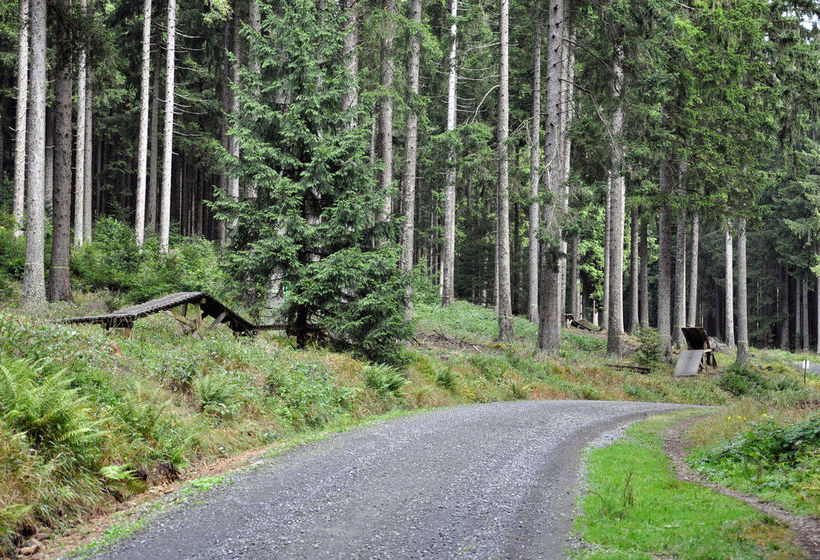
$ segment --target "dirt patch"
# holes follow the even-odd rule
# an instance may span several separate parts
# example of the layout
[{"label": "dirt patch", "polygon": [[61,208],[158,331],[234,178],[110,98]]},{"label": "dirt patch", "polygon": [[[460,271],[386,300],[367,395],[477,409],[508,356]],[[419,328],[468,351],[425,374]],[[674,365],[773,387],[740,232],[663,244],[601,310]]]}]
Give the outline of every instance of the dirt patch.
[{"label": "dirt patch", "polygon": [[277,447],[275,446],[255,449],[208,463],[204,463],[185,470],[177,480],[153,486],[143,493],[136,496],[130,500],[119,503],[71,530],[67,535],[38,535],[28,540],[18,552],[17,559],[34,560],[62,557],[81,547],[97,540],[110,528],[116,524],[123,524],[136,521],[145,513],[145,507],[157,500],[181,490],[189,481],[208,476],[215,476],[230,472],[253,464],[271,449]]},{"label": "dirt patch", "polygon": [[415,344],[425,349],[437,349],[481,352],[481,346],[468,342],[463,337],[461,339],[449,336],[437,330],[432,332],[421,332],[417,333],[414,339]]},{"label": "dirt patch", "polygon": [[740,500],[763,513],[775,518],[788,525],[794,532],[799,543],[811,559],[820,559],[820,520],[812,516],[798,516],[776,503],[764,501],[758,497],[747,495],[736,490],[710,482],[691,469],[685,461],[686,453],[682,435],[690,426],[702,418],[696,417],[679,422],[669,429],[664,439],[664,450],[670,458],[677,477],[681,480],[701,485],[721,494]]}]

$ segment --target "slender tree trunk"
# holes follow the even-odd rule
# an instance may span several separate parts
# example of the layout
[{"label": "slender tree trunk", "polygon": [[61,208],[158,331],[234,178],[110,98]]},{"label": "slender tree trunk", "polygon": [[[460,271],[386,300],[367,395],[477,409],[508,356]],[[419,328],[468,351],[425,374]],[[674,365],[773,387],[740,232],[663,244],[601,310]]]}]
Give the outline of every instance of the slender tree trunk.
[{"label": "slender tree trunk", "polygon": [[[231,29],[231,51],[233,55],[233,59],[231,62],[231,82],[232,86],[230,96],[231,101],[230,106],[231,113],[234,120],[238,119],[240,115],[240,102],[238,93],[235,89],[238,87],[240,76],[239,77],[240,66],[239,62],[240,52],[240,31],[241,21],[236,9],[233,13],[233,23]],[[228,177],[228,194],[234,202],[238,202],[240,197],[240,184],[238,175],[235,173],[230,173]],[[234,135],[229,135],[228,143],[230,155],[233,159],[238,160],[240,156],[240,150],[238,138]],[[231,221],[228,233],[228,243],[237,225],[237,221],[234,217]]]},{"label": "slender tree trunk", "polygon": [[535,0],[535,32],[533,52],[533,89],[532,112],[532,132],[530,141],[531,157],[529,195],[530,200],[529,213],[529,298],[528,317],[531,322],[538,322],[538,278],[539,274],[538,243],[538,235],[540,213],[539,202],[539,180],[541,175],[540,162],[540,133],[541,111],[541,38],[542,29],[541,20],[541,0]]},{"label": "slender tree trunk", "polygon": [[[86,100],[87,75],[86,68],[86,53],[85,48],[81,48],[78,54],[77,79],[76,141],[75,146],[74,189],[74,244],[77,248],[83,244],[84,222],[85,214],[84,209],[85,197],[84,193],[85,183],[84,177],[85,167],[83,159],[85,154]],[[87,4],[86,0],[81,0],[80,4],[81,10],[85,12]]]},{"label": "slender tree trunk", "polygon": [[689,291],[687,301],[688,306],[687,319],[688,326],[694,326],[698,325],[697,316],[698,271],[699,247],[699,214],[696,208],[692,214],[691,237],[690,255],[689,262],[688,289]]},{"label": "slender tree trunk", "polygon": [[749,361],[748,318],[747,285],[746,246],[746,219],[742,217],[738,219],[737,263],[738,285],[738,316],[737,333],[738,337],[737,342],[737,356],[736,360],[738,364],[743,365]]},{"label": "slender tree trunk", "polygon": [[498,231],[497,236],[498,290],[498,312],[499,341],[511,342],[514,334],[513,327],[511,301],[510,268],[509,194],[509,158],[507,141],[509,133],[509,0],[500,0],[500,45],[498,129],[497,133],[499,169],[498,182]]},{"label": "slender tree trunk", "polygon": [[624,116],[623,112],[622,97],[624,85],[623,65],[624,57],[623,46],[616,42],[613,63],[613,97],[616,104],[612,119],[612,152],[611,156],[612,186],[611,202],[612,206],[610,253],[610,303],[607,339],[607,356],[614,359],[620,359],[623,352],[622,344],[624,332],[623,309],[623,272],[625,193],[625,178],[623,174],[624,150],[622,137]]},{"label": "slender tree trunk", "polygon": [[145,233],[145,208],[147,177],[147,165],[149,126],[150,60],[151,18],[151,0],[144,0],[143,7],[142,63],[141,72],[140,113],[137,164],[137,179],[135,221],[136,244],[139,248],[143,245]]},{"label": "slender tree trunk", "polygon": [[[54,112],[53,107],[50,111],[47,107],[46,136],[45,175],[45,193],[44,197],[46,214],[50,216],[53,212],[53,206],[54,186],[53,179],[54,157]],[[2,170],[2,166],[0,166],[0,184],[2,184],[3,177]],[[0,154],[2,154],[2,142],[0,142]],[[0,141],[4,135],[0,133]],[[70,209],[69,211],[69,223],[70,221]],[[69,243],[70,241],[70,230],[69,232]]]},{"label": "slender tree trunk", "polygon": [[[454,297],[455,226],[456,171],[456,155],[455,148],[452,144],[449,150],[445,182],[444,242],[442,298],[442,306],[446,307],[450,305]],[[449,61],[447,128],[448,133],[453,134],[456,127],[457,57],[457,30],[456,19],[458,15],[458,0],[451,0],[451,26],[450,30],[451,42]]]},{"label": "slender tree trunk", "polygon": [[[659,254],[658,258],[657,313],[657,321],[660,347],[663,359],[667,361],[671,358],[671,275],[672,271],[671,254],[671,223],[668,206],[664,202],[659,211],[659,227],[658,236]],[[659,190],[662,196],[670,191],[671,175],[670,164],[668,160],[663,160],[660,167],[659,182]]]},{"label": "slender tree trunk", "polygon": [[[342,0],[341,5],[346,17],[345,24],[345,36],[342,55],[346,63],[348,74],[351,80],[350,86],[342,99],[342,112],[348,112],[358,106],[358,80],[359,60],[358,49],[359,35],[358,0]],[[351,118],[348,127],[353,128],[357,122],[355,114],[351,114]]]},{"label": "slender tree trunk", "polygon": [[782,350],[790,350],[790,331],[789,327],[790,321],[789,305],[790,295],[790,279],[786,266],[780,265],[780,272],[781,288],[780,299],[781,327],[779,345]]},{"label": "slender tree trunk", "polygon": [[23,232],[23,226],[25,214],[26,157],[27,149],[27,118],[29,83],[29,0],[19,0],[19,27],[17,92],[16,115],[13,202],[14,237],[20,237]]},{"label": "slender tree trunk", "polygon": [[611,237],[612,209],[612,178],[610,172],[607,179],[607,188],[605,202],[605,228],[604,251],[604,279],[602,310],[602,326],[607,329],[609,325],[610,292],[611,268],[611,248],[612,244]]},{"label": "slender tree trunk", "polygon": [[[72,297],[70,275],[72,183],[71,177],[72,163],[72,93],[71,56],[68,52],[61,51],[57,53],[54,86],[54,172],[52,253],[51,257],[48,292],[48,301],[70,301]],[[57,30],[58,36],[57,44],[64,45],[69,43],[68,30],[66,26],[59,26]]]},{"label": "slender tree trunk", "polygon": [[560,78],[562,74],[564,51],[562,41],[565,23],[564,0],[548,0],[548,36],[546,110],[545,170],[546,188],[553,196],[542,208],[542,227],[548,238],[540,242],[539,310],[538,350],[549,356],[557,356],[562,342],[563,310],[560,306],[562,301],[560,294],[560,264],[559,253],[562,234],[560,214],[563,207],[561,177],[562,140],[560,136],[561,90]]},{"label": "slender tree trunk", "polygon": [[[231,20],[226,18],[223,27],[223,62],[224,74],[221,80],[221,101],[222,113],[220,123],[220,138],[221,144],[225,151],[230,152],[230,139],[228,135],[228,116],[231,110],[231,95],[230,86],[228,78],[230,61],[227,53],[231,50]],[[218,185],[220,194],[224,196],[229,193],[227,168],[221,167]],[[225,247],[228,242],[228,235],[227,226],[223,220],[220,220],[217,225],[218,233],[218,239],[220,246]],[[277,102],[281,101],[277,97]]]},{"label": "slender tree trunk", "polygon": [[639,208],[636,206],[632,208],[631,217],[630,244],[630,277],[631,295],[630,302],[631,306],[630,313],[630,334],[636,334],[640,328],[639,321],[639,240]]},{"label": "slender tree trunk", "polygon": [[801,296],[802,292],[800,279],[795,276],[794,281],[795,317],[794,332],[794,351],[799,352],[802,345],[802,313]]},{"label": "slender tree trunk", "polygon": [[581,316],[581,312],[579,296],[579,237],[575,233],[572,238],[571,245],[570,296],[570,311],[574,318],[579,319]]},{"label": "slender tree trunk", "polygon": [[30,309],[37,308],[45,302],[44,239],[45,235],[44,196],[45,174],[45,140],[46,94],[47,85],[46,78],[46,0],[31,0],[30,9],[30,31],[31,53],[30,84],[30,129],[27,134],[29,170],[26,194],[26,230],[25,265],[23,279],[23,307]]},{"label": "slender tree trunk", "polygon": [[160,58],[155,56],[153,88],[153,98],[151,104],[150,129],[150,157],[146,215],[146,226],[152,233],[156,233],[157,229],[157,207],[158,173],[158,163],[160,155],[159,146],[159,116],[160,96],[159,94],[161,85]]},{"label": "slender tree trunk", "polygon": [[[261,35],[261,14],[258,0],[249,0],[248,9],[248,13],[249,25],[256,36]],[[250,71],[256,76],[261,75],[261,57],[260,53],[254,51],[252,45],[249,45],[247,55]],[[248,200],[256,200],[258,196],[258,186],[255,180],[248,182],[245,188],[245,195]],[[261,89],[257,84],[254,88],[254,98],[258,100],[261,98]],[[252,290],[254,299],[255,299],[255,284],[252,283],[250,289]]]},{"label": "slender tree trunk", "polygon": [[[570,0],[565,0],[563,9],[565,19],[562,32],[563,54],[560,90],[561,94],[560,129],[561,154],[560,171],[562,191],[562,210],[565,217],[569,214],[569,198],[570,185],[569,181],[571,157],[571,140],[568,130],[572,115],[572,104],[574,73],[574,32],[570,19],[571,12],[570,5]],[[567,297],[567,241],[562,232],[560,244],[559,265],[559,279],[560,283],[559,292],[559,306],[562,322],[567,309],[566,301]]]},{"label": "slender tree trunk", "polygon": [[816,285],[815,290],[817,309],[816,308],[817,346],[817,351],[816,353],[820,355],[820,275],[816,280]]},{"label": "slender tree trunk", "polygon": [[[408,87],[411,97],[406,123],[405,136],[405,147],[402,183],[403,192],[402,209],[404,216],[404,221],[401,239],[401,252],[400,267],[403,272],[410,273],[413,267],[413,257],[415,226],[415,191],[417,160],[418,114],[416,100],[420,85],[419,78],[421,43],[421,34],[417,31],[411,32],[410,43],[410,54],[408,62]],[[422,5],[422,0],[410,0],[410,19],[418,29],[421,25]],[[412,289],[408,283],[408,296]],[[412,312],[412,302],[408,299],[409,304]]]},{"label": "slender tree trunk", "polygon": [[801,299],[802,305],[802,310],[801,314],[802,318],[802,351],[804,354],[808,354],[810,349],[809,332],[809,319],[808,276],[808,272],[804,272],[802,279],[802,295]]},{"label": "slender tree trunk", "polygon": [[686,280],[686,227],[687,219],[686,212],[682,210],[678,213],[676,224],[676,252],[674,272],[675,277],[674,320],[672,334],[672,342],[674,346],[681,346],[683,339],[681,328],[686,326],[686,289],[687,285]]},{"label": "slender tree trunk", "polygon": [[726,284],[725,297],[725,331],[726,343],[729,348],[735,348],[734,311],[734,284],[733,261],[733,237],[728,222],[725,231],[725,280]]},{"label": "slender tree trunk", "polygon": [[167,45],[165,107],[162,188],[160,216],[160,247],[162,252],[168,252],[169,246],[172,166],[173,133],[174,117],[174,76],[175,70],[176,0],[168,0],[167,27],[168,41]]},{"label": "slender tree trunk", "polygon": [[639,275],[640,285],[640,307],[639,311],[641,328],[649,328],[649,290],[648,271],[649,265],[648,236],[648,224],[649,216],[645,214],[641,220],[640,241],[639,247],[640,257],[640,271]]},{"label": "slender tree trunk", "polygon": [[93,203],[92,160],[93,156],[92,151],[93,109],[93,73],[91,68],[87,68],[86,75],[87,82],[86,89],[85,120],[86,121],[85,128],[84,155],[82,159],[84,169],[83,176],[84,185],[83,190],[84,201],[83,206],[84,215],[83,222],[83,243],[90,243],[92,240],[92,217]]},{"label": "slender tree trunk", "polygon": [[379,187],[384,196],[384,207],[379,217],[380,221],[388,221],[393,211],[392,195],[389,191],[393,184],[393,111],[395,19],[397,15],[397,9],[396,0],[383,0],[383,7],[386,13],[387,22],[383,31],[381,47],[380,81],[383,91],[383,96],[380,102],[380,116],[379,121],[380,127],[382,168]]}]

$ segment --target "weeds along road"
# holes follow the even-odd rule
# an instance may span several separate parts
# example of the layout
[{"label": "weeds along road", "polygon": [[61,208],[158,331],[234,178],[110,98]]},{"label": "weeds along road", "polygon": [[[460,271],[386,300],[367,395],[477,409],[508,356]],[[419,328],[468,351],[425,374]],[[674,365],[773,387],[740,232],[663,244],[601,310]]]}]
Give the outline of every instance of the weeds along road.
[{"label": "weeds along road", "polygon": [[452,558],[513,559],[562,558],[568,545],[582,448],[602,434],[645,416],[683,407],[667,404],[584,401],[528,401],[459,407],[419,414],[364,427],[283,454],[190,501],[188,505],[160,514],[136,534],[93,556],[98,559],[403,559],[445,559]]}]

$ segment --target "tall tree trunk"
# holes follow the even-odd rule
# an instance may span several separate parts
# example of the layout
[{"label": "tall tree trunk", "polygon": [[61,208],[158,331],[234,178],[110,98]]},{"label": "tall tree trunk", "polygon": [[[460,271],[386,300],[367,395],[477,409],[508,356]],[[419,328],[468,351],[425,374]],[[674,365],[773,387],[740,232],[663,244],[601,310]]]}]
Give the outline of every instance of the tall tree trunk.
[{"label": "tall tree trunk", "polygon": [[[358,106],[358,81],[359,59],[358,51],[359,33],[358,0],[341,0],[341,7],[345,15],[345,35],[342,54],[346,64],[351,83],[348,89],[342,97],[342,111],[347,112]],[[356,116],[352,114],[348,125],[351,129],[356,123]]]},{"label": "tall tree trunk", "polygon": [[[240,31],[241,21],[238,14],[238,10],[234,8],[233,15],[233,23],[231,29],[231,50],[233,57],[231,64],[231,82],[232,86],[230,96],[231,102],[230,106],[231,114],[234,120],[238,119],[240,115],[240,102],[237,90],[239,84],[240,62],[239,64],[240,50]],[[234,202],[238,202],[240,195],[240,184],[238,174],[234,172],[229,174],[228,179],[228,194]],[[234,135],[229,135],[228,145],[230,154],[233,159],[238,160],[240,156],[240,150],[238,138]],[[237,225],[237,221],[234,217],[231,221],[228,233],[228,243]]]},{"label": "tall tree trunk", "polygon": [[[71,57],[70,53],[62,50],[57,53],[54,86],[54,172],[52,253],[50,267],[48,294],[49,301],[70,301],[72,297],[70,276],[72,182],[71,178],[72,164],[72,92]],[[69,45],[68,30],[67,26],[58,26],[57,45]],[[64,0],[64,6],[68,6],[68,1]]]},{"label": "tall tree trunk", "polygon": [[[671,223],[668,206],[665,201],[659,210],[658,251],[657,312],[657,322],[660,346],[663,359],[667,361],[671,358],[671,276],[672,271],[671,254]],[[669,193],[671,184],[671,172],[669,160],[664,159],[661,163],[659,177],[659,190],[662,196]]]},{"label": "tall tree trunk", "polygon": [[614,359],[620,359],[623,352],[622,344],[624,332],[623,309],[623,272],[625,193],[625,178],[623,174],[624,150],[622,137],[624,116],[623,112],[622,97],[624,85],[623,65],[624,57],[623,46],[616,42],[613,63],[613,95],[615,107],[612,119],[612,150],[611,159],[612,181],[612,198],[610,256],[610,303],[607,339],[607,356]]},{"label": "tall tree trunk", "polygon": [[[84,47],[79,49],[77,69],[77,99],[76,122],[75,160],[74,175],[74,244],[77,248],[83,244],[84,223],[85,213],[84,209],[85,199],[84,191],[85,185],[84,175],[85,167],[83,158],[85,154],[86,96],[87,77],[86,66],[86,52]],[[81,10],[85,12],[87,5],[87,0],[81,0],[80,4]]]},{"label": "tall tree trunk", "polygon": [[[223,68],[224,74],[221,80],[221,103],[222,113],[220,123],[220,139],[222,147],[226,152],[230,152],[230,139],[228,135],[228,117],[231,111],[231,94],[229,81],[228,79],[230,62],[228,53],[231,49],[231,20],[226,18],[223,27]],[[228,178],[227,169],[223,166],[220,171],[218,185],[220,194],[224,196],[228,194]],[[223,220],[219,220],[217,227],[219,245],[225,247],[228,242],[228,235],[227,226]]]},{"label": "tall tree trunk", "polygon": [[159,146],[159,115],[160,97],[159,92],[161,85],[160,59],[157,55],[155,58],[153,88],[153,98],[151,104],[150,129],[150,157],[146,215],[146,226],[152,233],[156,233],[157,229],[157,207],[158,173],[158,163],[160,155]]},{"label": "tall tree trunk", "polygon": [[678,212],[676,223],[676,253],[674,270],[675,280],[674,311],[674,319],[672,333],[672,342],[674,346],[680,346],[683,341],[682,331],[681,328],[686,326],[686,286],[687,288],[686,275],[687,266],[686,259],[686,227],[687,219],[686,212],[682,210]]},{"label": "tall tree trunk", "polygon": [[379,187],[385,198],[383,209],[379,217],[380,221],[388,221],[393,211],[392,195],[389,191],[393,184],[393,111],[395,19],[397,15],[397,9],[396,0],[383,0],[383,7],[386,13],[386,22],[382,37],[381,48],[380,81],[383,92],[383,96],[380,102],[380,119],[381,155],[383,167],[381,172]]},{"label": "tall tree trunk", "polygon": [[83,224],[83,243],[90,243],[92,240],[92,212],[93,208],[92,155],[93,105],[93,73],[91,68],[87,68],[86,75],[87,84],[86,89],[85,118],[85,130],[84,153],[82,161],[84,166],[83,179],[84,183],[83,192],[84,199],[83,208],[84,213]]},{"label": "tall tree trunk", "polygon": [[30,9],[30,31],[31,53],[30,84],[30,129],[27,134],[29,169],[26,193],[26,230],[25,265],[23,279],[23,306],[30,309],[36,308],[45,302],[44,239],[45,235],[44,196],[45,172],[45,140],[46,94],[47,85],[46,78],[46,0],[31,0]]},{"label": "tall tree trunk", "polygon": [[579,238],[577,234],[573,234],[571,245],[571,258],[570,281],[570,311],[574,318],[579,319],[582,313],[580,304],[579,293]]},{"label": "tall tree trunk", "polygon": [[510,268],[509,193],[509,157],[507,140],[509,135],[509,0],[500,0],[500,26],[499,97],[497,138],[498,166],[498,228],[497,237],[498,289],[499,293],[498,306],[499,341],[511,342],[514,334],[513,327],[511,301]]},{"label": "tall tree trunk", "polygon": [[[455,148],[452,144],[449,150],[445,181],[444,243],[443,262],[442,304],[445,308],[450,305],[454,297],[455,226],[456,171],[456,155]],[[451,26],[450,30],[451,44],[449,64],[447,123],[447,130],[451,135],[456,128],[457,56],[457,28],[456,19],[458,15],[458,0],[451,0]]]},{"label": "tall tree trunk", "polygon": [[630,280],[631,294],[630,303],[631,307],[630,312],[630,324],[629,333],[636,334],[640,328],[639,321],[639,244],[638,240],[639,236],[639,208],[636,206],[632,208],[631,217],[630,242]]},{"label": "tall tree trunk", "polygon": [[699,214],[696,208],[692,214],[691,237],[688,282],[688,289],[689,291],[687,299],[688,308],[687,317],[687,322],[689,326],[694,326],[698,325],[697,316],[698,271],[699,247]]},{"label": "tall tree trunk", "polygon": [[563,310],[560,306],[562,301],[560,294],[560,262],[559,255],[562,233],[560,214],[563,207],[561,177],[562,140],[560,136],[561,90],[560,80],[562,73],[564,51],[562,41],[564,34],[564,0],[548,0],[548,36],[546,110],[545,170],[546,188],[553,196],[542,208],[542,227],[548,238],[540,242],[539,311],[538,350],[549,356],[557,356],[562,342]]},{"label": "tall tree trunk", "polygon": [[533,51],[533,89],[532,112],[532,130],[530,142],[531,157],[529,193],[530,202],[529,211],[529,298],[528,317],[531,322],[538,322],[538,279],[539,271],[538,248],[538,234],[540,213],[539,202],[539,180],[541,175],[540,162],[540,132],[541,110],[541,35],[542,31],[541,18],[541,0],[535,0],[535,31]]},{"label": "tall tree trunk", "polygon": [[806,355],[809,351],[810,346],[809,325],[809,317],[808,278],[808,272],[804,272],[802,279],[802,295],[801,300],[802,306],[802,310],[801,314],[802,318],[802,352]]},{"label": "tall tree trunk", "polygon": [[[255,36],[261,35],[261,14],[258,0],[249,0],[248,9],[248,13],[249,25]],[[261,55],[255,51],[249,44],[247,55],[249,67],[252,74],[256,76],[261,75]],[[258,186],[255,180],[248,182],[245,188],[245,194],[247,199],[256,200],[258,196]],[[254,86],[254,98],[258,100],[261,98],[261,89],[259,85]],[[250,289],[255,292],[255,284],[252,284]]]},{"label": "tall tree trunk", "polygon": [[14,176],[13,205],[14,237],[20,237],[23,232],[22,228],[25,216],[26,155],[27,151],[27,118],[29,83],[29,0],[19,0],[19,28],[17,93],[15,141]]},{"label": "tall tree trunk", "polygon": [[609,321],[610,293],[611,246],[612,244],[611,237],[612,209],[612,178],[610,172],[607,178],[607,186],[605,202],[605,228],[604,251],[604,278],[602,310],[602,326],[608,329]]},{"label": "tall tree trunk", "polygon": [[143,245],[145,232],[145,208],[147,177],[147,167],[149,124],[150,52],[151,26],[151,0],[144,0],[143,5],[142,63],[141,70],[140,113],[137,164],[137,181],[135,219],[135,227],[136,243],[139,248]]},{"label": "tall tree trunk", "polygon": [[[44,197],[46,214],[49,215],[53,213],[53,204],[54,188],[53,179],[54,157],[54,112],[53,107],[49,110],[47,107],[46,132],[45,176],[45,192]],[[0,165],[0,185],[3,179],[2,169],[2,165]],[[0,154],[2,154],[2,142],[0,141]],[[0,134],[1,141],[4,135]],[[69,211],[69,222],[70,220],[70,209]],[[69,243],[70,241],[70,230],[69,232]],[[0,156],[1,161],[3,156]]]},{"label": "tall tree trunk", "polygon": [[802,292],[800,279],[796,277],[794,279],[795,321],[794,328],[794,351],[799,352],[802,345],[802,313],[801,296]]},{"label": "tall tree trunk", "polygon": [[[404,162],[402,177],[402,187],[403,191],[402,208],[404,219],[401,240],[401,252],[400,267],[403,272],[410,273],[413,267],[413,258],[415,226],[415,191],[417,160],[418,117],[417,98],[420,84],[419,79],[421,44],[421,36],[418,30],[421,26],[422,0],[410,0],[410,19],[416,27],[416,32],[411,32],[410,43],[410,53],[408,63],[408,87],[411,96],[410,105],[406,121]],[[412,287],[408,283],[408,296]],[[409,305],[412,311],[412,304],[408,298]]]},{"label": "tall tree trunk", "polygon": [[733,261],[733,238],[730,227],[727,222],[725,232],[725,281],[726,285],[725,294],[725,331],[726,343],[729,348],[735,348],[734,311],[734,284]]},{"label": "tall tree trunk", "polygon": [[780,294],[780,303],[781,325],[779,345],[782,350],[790,350],[790,331],[789,327],[790,321],[789,305],[790,295],[790,279],[786,266],[780,265],[780,283],[781,287]]},{"label": "tall tree trunk", "polygon": [[[560,114],[561,161],[560,167],[562,191],[562,207],[564,218],[569,214],[569,197],[570,185],[569,181],[571,158],[571,140],[568,131],[572,115],[572,103],[574,75],[574,31],[570,19],[571,14],[570,0],[565,0],[563,9],[565,19],[563,27],[563,55],[561,81],[561,110]],[[559,292],[559,307],[562,318],[567,311],[567,241],[562,232],[560,244],[559,265],[559,279],[560,283]]]},{"label": "tall tree trunk", "polygon": [[816,296],[816,313],[817,351],[816,353],[820,355],[820,276],[818,276],[816,280],[815,294]]},{"label": "tall tree trunk", "polygon": [[167,27],[168,40],[166,52],[166,78],[163,161],[161,206],[160,213],[160,248],[162,252],[168,252],[169,246],[172,164],[174,112],[174,78],[175,70],[176,0],[168,0]]},{"label": "tall tree trunk", "polygon": [[745,365],[749,360],[748,321],[747,280],[746,249],[746,219],[742,217],[738,219],[737,263],[738,285],[738,295],[737,302],[738,310],[737,339],[737,355],[736,362],[741,365]]},{"label": "tall tree trunk", "polygon": [[640,285],[640,307],[639,311],[641,328],[649,328],[649,290],[648,271],[649,265],[648,236],[648,226],[649,216],[645,213],[641,220],[640,239],[639,249],[640,255],[640,271],[639,275]]}]

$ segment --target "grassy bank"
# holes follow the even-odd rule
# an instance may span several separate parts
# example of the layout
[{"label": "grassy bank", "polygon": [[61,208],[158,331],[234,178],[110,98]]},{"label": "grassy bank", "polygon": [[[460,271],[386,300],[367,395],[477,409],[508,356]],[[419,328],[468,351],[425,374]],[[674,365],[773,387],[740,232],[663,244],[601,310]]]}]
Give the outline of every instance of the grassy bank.
[{"label": "grassy bank", "polygon": [[654,558],[701,559],[731,558],[739,560],[804,558],[802,550],[796,545],[792,534],[777,521],[756,511],[741,502],[715,493],[703,487],[679,481],[675,478],[662,445],[662,434],[669,425],[691,413],[683,412],[643,421],[629,428],[622,439],[607,447],[593,450],[588,455],[588,491],[581,501],[582,514],[576,519],[575,528],[589,545],[588,550],[577,552],[577,558],[588,560],[642,559],[650,560]]},{"label": "grassy bank", "polygon": [[[93,326],[66,326],[11,310],[0,313],[0,540],[7,551],[32,535],[64,530],[93,513],[104,511],[158,483],[179,478],[189,469],[250,449],[305,437],[334,425],[351,425],[383,414],[466,403],[521,399],[565,398],[660,401],[716,405],[731,404],[740,398],[795,407],[816,401],[814,389],[796,383],[798,375],[785,365],[789,356],[763,365],[764,386],[757,387],[753,396],[737,396],[721,374],[685,379],[672,379],[670,366],[658,365],[649,375],[614,369],[604,360],[605,342],[603,335],[566,330],[560,359],[546,360],[533,355],[536,327],[523,319],[515,319],[516,339],[509,345],[495,343],[496,317],[491,310],[460,302],[446,309],[420,302],[415,307],[418,325],[416,339],[406,347],[406,367],[399,369],[363,362],[351,356],[317,348],[297,351],[287,339],[266,333],[254,338],[236,338],[225,328],[215,329],[204,342],[180,334],[171,318],[156,316],[138,321],[130,340]],[[101,297],[78,294],[76,304],[52,306],[46,311],[53,317],[104,311]]]}]

